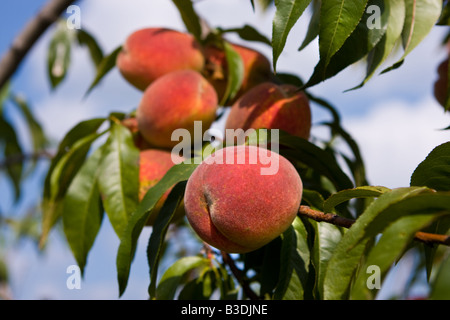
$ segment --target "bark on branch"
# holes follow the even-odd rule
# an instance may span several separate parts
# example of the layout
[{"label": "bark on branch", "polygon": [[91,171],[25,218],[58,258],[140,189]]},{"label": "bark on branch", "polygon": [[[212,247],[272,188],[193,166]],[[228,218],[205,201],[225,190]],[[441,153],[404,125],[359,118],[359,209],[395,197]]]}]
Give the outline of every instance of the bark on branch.
[{"label": "bark on branch", "polygon": [[[342,227],[346,228],[350,228],[355,221],[347,218],[341,217],[337,215],[326,213],[320,211],[314,210],[307,206],[300,206],[299,213],[300,215],[314,220],[320,222],[325,222],[333,224]],[[423,232],[416,232],[414,239],[429,245],[435,244],[439,244],[443,245],[450,246],[450,236],[444,235],[435,234]]]},{"label": "bark on branch", "polygon": [[36,16],[28,22],[19,34],[13,41],[9,50],[5,52],[0,61],[0,88],[2,88],[13,75],[26,55],[40,37],[42,36],[49,26],[55,22],[68,6],[75,2],[77,0],[49,0]]}]

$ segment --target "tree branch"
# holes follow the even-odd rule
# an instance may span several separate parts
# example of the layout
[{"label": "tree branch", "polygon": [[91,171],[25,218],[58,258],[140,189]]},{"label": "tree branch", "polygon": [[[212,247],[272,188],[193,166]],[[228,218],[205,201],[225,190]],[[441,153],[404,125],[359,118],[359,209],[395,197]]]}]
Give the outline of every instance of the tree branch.
[{"label": "tree branch", "polygon": [[[346,228],[350,228],[355,221],[355,220],[342,217],[333,214],[325,213],[320,211],[314,210],[307,206],[300,206],[299,213],[300,215],[314,220],[318,222],[325,222],[333,224],[342,227]],[[429,245],[435,244],[439,244],[443,245],[450,246],[450,236],[444,235],[435,234],[423,232],[416,232],[414,239]]]},{"label": "tree branch", "polygon": [[45,150],[41,150],[43,151],[38,151],[33,153],[25,154],[19,154],[11,155],[0,161],[0,170],[6,168],[15,164],[30,160],[37,160],[43,158],[47,159],[51,159],[55,156],[49,152]]},{"label": "tree branch", "polygon": [[2,88],[15,72],[26,55],[35,43],[44,33],[50,25],[54,23],[67,7],[77,0],[50,0],[33,19],[29,21],[20,33],[14,40],[10,48],[2,57],[0,61],[0,88]]},{"label": "tree branch", "polygon": [[252,300],[259,300],[259,298],[257,294],[251,289],[248,282],[245,278],[242,271],[238,269],[234,262],[234,261],[229,254],[223,251],[221,251],[221,253],[224,263],[228,265],[235,278],[236,278],[241,285],[246,295]]}]

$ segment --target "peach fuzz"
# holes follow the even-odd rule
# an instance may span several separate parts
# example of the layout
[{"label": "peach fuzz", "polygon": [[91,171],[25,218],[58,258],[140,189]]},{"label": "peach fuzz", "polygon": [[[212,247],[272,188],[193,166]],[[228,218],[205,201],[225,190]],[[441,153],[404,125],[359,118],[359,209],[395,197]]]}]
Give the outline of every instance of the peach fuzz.
[{"label": "peach fuzz", "polygon": [[117,67],[126,80],[140,90],[145,90],[147,86],[158,78],[172,71],[189,69],[199,71],[203,70],[204,64],[204,58],[202,50],[200,46],[193,36],[189,34],[165,28],[145,28],[133,32],[126,40],[117,58]]},{"label": "peach fuzz", "polygon": [[148,143],[155,147],[162,148],[171,148],[178,144],[178,141],[172,141],[171,137],[174,130],[179,129],[187,129],[192,137],[194,134],[194,121],[202,121],[202,126],[203,130],[207,130],[215,120],[218,103],[217,95],[213,87],[204,79],[200,73],[190,70],[183,70],[170,73],[160,78],[150,85],[145,91],[137,110],[136,115],[139,131]]},{"label": "peach fuzz", "polygon": [[[212,156],[216,158],[214,162],[203,161],[196,169],[189,179],[186,187],[184,201],[187,219],[192,227],[203,241],[220,250],[230,253],[244,253],[258,249],[276,238],[290,226],[297,214],[301,200],[303,187],[301,179],[294,166],[285,158],[268,150],[263,150],[270,157],[275,157],[279,162],[278,171],[272,175],[261,175],[260,168],[267,166],[261,162],[259,157],[255,164],[249,161],[250,153],[262,151],[257,146],[233,146],[218,150]],[[240,165],[236,160],[244,154],[246,161]]]}]

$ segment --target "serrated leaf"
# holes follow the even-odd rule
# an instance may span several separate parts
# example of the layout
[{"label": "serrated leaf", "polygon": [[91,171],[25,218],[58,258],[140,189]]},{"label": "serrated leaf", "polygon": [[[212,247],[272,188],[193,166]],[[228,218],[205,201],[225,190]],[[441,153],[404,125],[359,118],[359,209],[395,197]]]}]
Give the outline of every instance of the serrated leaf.
[{"label": "serrated leaf", "polygon": [[437,21],[437,25],[443,25],[450,26],[450,2],[449,2],[446,0],[443,1],[443,6],[441,15],[438,22]]},{"label": "serrated leaf", "polygon": [[122,46],[120,46],[117,48],[112,52],[108,55],[103,57],[103,58],[97,67],[97,72],[95,77],[93,81],[85,94],[85,97],[89,95],[89,94],[100,82],[116,65],[116,59],[122,48]]},{"label": "serrated leaf", "polygon": [[260,42],[268,45],[271,46],[271,42],[265,35],[261,34],[258,30],[253,27],[249,25],[244,25],[243,27],[239,28],[235,28],[223,30],[220,31],[223,33],[228,33],[233,32],[238,34],[240,38],[247,41],[251,41]]},{"label": "serrated leaf", "polygon": [[450,298],[450,256],[447,257],[441,264],[434,280],[431,287],[430,299],[435,300],[449,300]]},{"label": "serrated leaf", "polygon": [[30,132],[30,137],[32,141],[33,149],[36,152],[46,147],[48,140],[41,125],[37,120],[32,113],[29,105],[25,99],[17,95],[12,95],[11,99],[20,110],[24,117],[27,124],[28,129]]},{"label": "serrated leaf", "polygon": [[319,44],[320,58],[323,62],[325,71],[331,59],[334,55],[342,46],[357,26],[363,14],[368,0],[328,0],[322,2],[320,17]]},{"label": "serrated leaf", "polygon": [[101,202],[100,193],[98,187],[99,166],[102,159],[103,148],[99,148],[88,158],[72,181],[64,198],[63,210],[62,214],[64,231],[68,242],[82,274],[83,274],[87,259],[88,254],[96,238],[98,232],[100,228],[103,216],[103,208]]},{"label": "serrated leaf", "polygon": [[325,59],[321,56],[320,60],[315,67],[314,72],[304,87],[309,87],[334,76],[352,64],[366,56],[376,45],[380,41],[386,30],[387,26],[387,21],[389,14],[387,5],[385,8],[383,0],[368,0],[368,6],[375,6],[380,9],[381,15],[379,18],[379,25],[373,28],[369,28],[368,23],[371,18],[371,14],[363,10],[363,15],[358,17],[361,19],[352,32],[344,41],[336,52],[329,59]]},{"label": "serrated leaf", "polygon": [[349,178],[342,170],[338,164],[336,158],[329,153],[306,140],[288,134],[284,132],[280,131],[279,142],[280,144],[289,148],[280,149],[280,153],[288,157],[291,157],[300,161],[313,169],[330,180],[337,190],[348,189],[353,188],[353,183]]},{"label": "serrated leaf", "polygon": [[275,72],[276,70],[276,65],[279,57],[285,47],[286,41],[290,31],[295,24],[308,6],[311,0],[275,0],[275,4],[276,10],[275,16],[273,20],[272,33],[273,61],[273,66]]},{"label": "serrated leaf", "polygon": [[149,241],[147,249],[147,254],[148,264],[150,268],[150,283],[148,291],[151,298],[155,297],[156,291],[156,281],[158,273],[158,266],[160,259],[165,237],[169,226],[183,198],[186,185],[186,181],[180,181],[169,194],[160,212],[156,218]]},{"label": "serrated leaf", "polygon": [[244,75],[244,67],[242,59],[239,53],[234,50],[232,46],[227,41],[223,41],[223,43],[227,64],[228,73],[227,78],[227,85],[225,93],[221,100],[220,105],[225,105],[227,101],[233,99],[239,91],[241,87]]},{"label": "serrated leaf", "polygon": [[100,171],[98,183],[103,200],[103,205],[110,221],[116,233],[120,238],[127,224],[129,217],[136,209],[138,203],[139,185],[139,150],[135,147],[131,132],[125,127],[119,124],[113,123],[110,132],[109,140],[106,143],[102,161],[100,165]]},{"label": "serrated leaf", "polygon": [[441,191],[450,191],[450,142],[447,142],[438,146],[431,151],[424,161],[420,163],[411,176],[410,186],[425,186]]},{"label": "serrated leaf", "polygon": [[393,50],[402,33],[405,17],[405,0],[392,0],[390,1],[385,1],[385,6],[389,6],[389,13],[387,29],[385,34],[369,55],[367,63],[367,67],[366,76],[362,83],[354,88],[353,89],[361,88],[374,74],[377,68],[386,60]]},{"label": "serrated leaf", "polygon": [[[347,231],[337,246],[334,253],[329,262],[324,280],[324,299],[328,300],[345,299],[355,271],[357,267],[369,241],[385,227],[403,213],[399,212],[395,212],[389,216],[382,215],[392,205],[401,201],[406,198],[425,192],[430,189],[414,187],[415,188],[403,188],[395,189],[382,195],[370,204],[363,213]],[[369,224],[374,227],[368,229]]]},{"label": "serrated leaf", "polygon": [[303,41],[301,45],[298,50],[299,51],[303,50],[306,47],[315,39],[316,39],[319,34],[319,30],[320,26],[319,27],[320,19],[320,9],[322,0],[314,0],[312,6],[312,15],[309,23],[307,32]]},{"label": "serrated leaf", "polygon": [[181,163],[170,168],[163,178],[153,187],[149,189],[135,211],[131,216],[120,239],[120,244],[117,255],[116,264],[118,276],[119,290],[119,295],[122,295],[126,288],[128,280],[131,265],[136,248],[139,236],[154,207],[164,193],[175,184],[181,181],[186,181],[190,176],[197,166],[196,164],[187,164]]},{"label": "serrated leaf", "polygon": [[333,194],[325,200],[324,205],[324,209],[323,209],[325,213],[329,213],[333,212],[334,208],[338,205],[352,199],[357,198],[367,198],[378,197],[382,195],[383,193],[391,191],[390,189],[384,187],[378,186],[364,186],[358,187],[353,189],[343,190]]},{"label": "serrated leaf", "polygon": [[21,193],[21,183],[23,172],[23,162],[20,158],[18,161],[10,161],[10,163],[7,162],[7,159],[12,159],[19,156],[19,157],[24,153],[17,137],[16,131],[12,125],[0,114],[0,146],[4,147],[5,168],[0,168],[5,170],[11,181],[14,188],[15,201],[19,200]]},{"label": "serrated leaf", "polygon": [[339,228],[331,224],[323,222],[319,222],[311,221],[311,223],[314,227],[315,233],[313,248],[311,254],[311,260],[314,266],[316,277],[316,289],[318,292],[320,298],[323,299],[323,283],[326,270],[328,266],[328,263],[339,241],[341,240],[342,234]]},{"label": "serrated leaf", "polygon": [[440,16],[442,8],[442,0],[405,0],[405,20],[402,32],[402,40],[404,51],[403,56],[393,65],[382,72],[383,73],[393,70],[401,66],[406,57],[426,36],[431,30],[436,23]]},{"label": "serrated leaf", "polygon": [[[333,135],[340,136],[350,149],[352,152],[355,159],[348,161],[349,168],[353,174],[355,185],[358,186],[368,185],[366,174],[365,165],[358,145],[351,135],[342,127],[338,121],[340,119],[336,119],[336,121],[329,123],[325,123],[323,124],[329,126],[332,130]],[[333,112],[333,110],[330,111]]]},{"label": "serrated leaf", "polygon": [[87,154],[92,143],[105,132],[99,134],[97,131],[104,122],[105,118],[97,118],[84,121],[73,127],[65,136],[58,147],[58,151],[51,161],[49,169],[44,182],[42,213],[42,233],[40,243],[41,248],[45,244],[48,234],[55,223],[61,215],[62,205],[62,200],[73,178],[81,166]]},{"label": "serrated leaf", "polygon": [[173,265],[168,268],[161,278],[156,291],[156,298],[159,300],[170,300],[174,298],[176,290],[179,285],[181,281],[183,276],[189,271],[198,268],[208,266],[210,262],[208,259],[195,256],[190,257],[185,257],[178,260]]},{"label": "serrated leaf", "polygon": [[274,299],[295,300],[303,299],[309,268],[310,253],[307,241],[307,231],[300,219],[297,216],[292,225],[282,234],[282,242],[280,262],[281,261],[279,278],[274,295]]},{"label": "serrated leaf", "polygon": [[78,29],[76,32],[77,38],[79,45],[84,46],[86,46],[89,52],[91,58],[95,66],[98,67],[103,59],[103,52],[101,48],[94,37],[87,31],[83,29]]},{"label": "serrated leaf", "polygon": [[[402,204],[402,208],[398,208],[398,210],[410,211],[404,213],[406,216],[401,217],[387,227],[380,238],[377,243],[368,254],[367,260],[360,270],[351,291],[351,299],[361,300],[364,299],[373,299],[378,290],[370,290],[367,284],[368,277],[367,272],[369,266],[376,266],[380,272],[380,282],[382,282],[389,269],[402,255],[413,238],[415,233],[428,225],[434,220],[442,214],[440,213],[418,214],[412,214],[417,209],[412,205],[408,205],[407,201],[412,199],[407,199]],[[434,201],[437,197],[433,197],[434,199],[427,199],[426,208],[435,205],[428,200]],[[450,203],[450,197],[446,200]],[[448,207],[450,209],[450,205]]]},{"label": "serrated leaf", "polygon": [[196,12],[195,12],[193,4],[191,0],[171,0],[175,4],[188,31],[190,33],[199,41],[201,41],[202,32],[202,28],[200,23],[200,19]]},{"label": "serrated leaf", "polygon": [[71,51],[72,31],[66,27],[65,23],[60,23],[52,38],[49,46],[47,56],[48,54],[47,63],[48,74],[52,89],[55,89],[62,81],[65,77],[70,64],[71,56]]}]

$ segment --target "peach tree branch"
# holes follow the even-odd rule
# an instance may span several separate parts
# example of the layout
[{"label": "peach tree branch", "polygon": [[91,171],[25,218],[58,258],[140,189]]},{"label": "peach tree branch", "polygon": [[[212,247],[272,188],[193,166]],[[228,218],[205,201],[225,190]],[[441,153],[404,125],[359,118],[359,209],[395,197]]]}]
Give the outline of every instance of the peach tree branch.
[{"label": "peach tree branch", "polygon": [[[326,213],[316,210],[314,210],[307,206],[302,205],[299,209],[299,215],[305,217],[309,218],[318,222],[326,222],[338,226],[346,228],[350,228],[355,221],[355,220],[339,216],[334,214]],[[447,246],[450,246],[450,236],[430,233],[422,232],[416,232],[414,239],[429,245],[435,244],[439,244]]]},{"label": "peach tree branch", "polygon": [[39,38],[42,36],[49,26],[53,24],[69,5],[70,5],[77,0],[49,0],[42,8],[36,16],[29,21],[18,35],[13,41],[9,49],[5,52],[0,61],[0,89],[4,86],[16,71],[27,54]]}]

